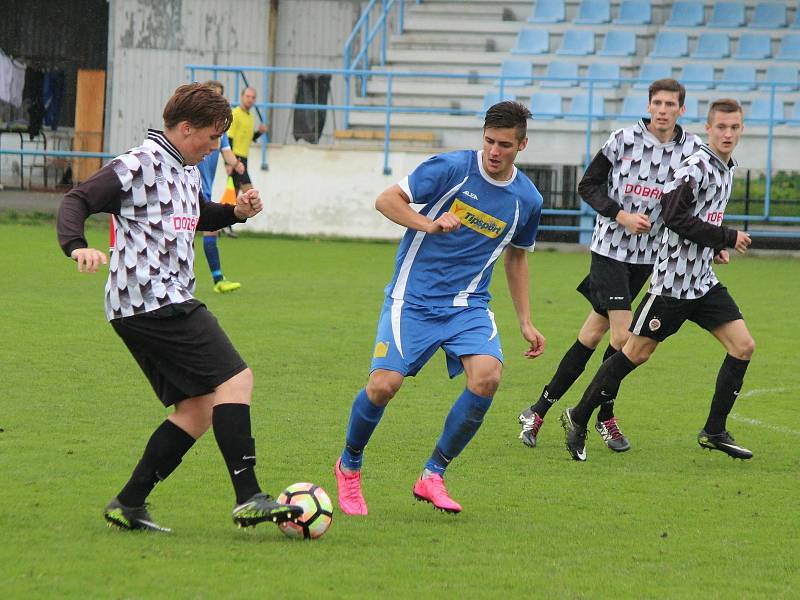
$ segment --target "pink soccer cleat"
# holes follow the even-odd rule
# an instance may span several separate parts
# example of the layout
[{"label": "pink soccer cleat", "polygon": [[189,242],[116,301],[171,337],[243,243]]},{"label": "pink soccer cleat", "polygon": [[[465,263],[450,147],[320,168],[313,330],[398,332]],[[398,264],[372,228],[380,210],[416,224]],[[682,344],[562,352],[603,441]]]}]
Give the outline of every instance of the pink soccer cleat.
[{"label": "pink soccer cleat", "polygon": [[459,513],[463,508],[450,497],[446,488],[442,477],[435,473],[426,478],[421,478],[417,480],[413,488],[413,494],[417,500],[431,503],[437,509],[450,513]]},{"label": "pink soccer cleat", "polygon": [[334,469],[337,483],[338,501],[340,508],[344,514],[353,515],[368,515],[368,510],[367,505],[361,491],[360,477],[361,477],[360,471],[356,471],[351,473],[346,473],[341,470],[341,457],[336,462]]}]

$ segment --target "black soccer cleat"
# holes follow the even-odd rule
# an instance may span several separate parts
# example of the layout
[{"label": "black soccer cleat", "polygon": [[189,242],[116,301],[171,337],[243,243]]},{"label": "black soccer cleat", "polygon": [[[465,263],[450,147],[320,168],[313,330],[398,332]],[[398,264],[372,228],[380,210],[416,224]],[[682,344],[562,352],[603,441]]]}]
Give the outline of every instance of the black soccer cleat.
[{"label": "black soccer cleat", "polygon": [[536,447],[538,433],[543,423],[543,418],[537,413],[528,408],[519,415],[518,420],[522,428],[518,438],[526,445],[532,448]]},{"label": "black soccer cleat", "polygon": [[595,429],[600,435],[608,448],[616,452],[624,452],[630,449],[630,444],[628,440],[621,431],[614,415],[611,418],[605,421],[597,420],[595,424]]},{"label": "black soccer cleat", "polygon": [[747,460],[753,457],[752,451],[737,444],[734,439],[728,431],[724,431],[718,434],[708,434],[705,430],[701,430],[698,435],[698,442],[701,447],[711,450],[718,450],[725,453],[735,459],[740,459]]},{"label": "black soccer cleat", "polygon": [[235,506],[233,510],[233,522],[241,528],[254,526],[261,522],[268,521],[278,524],[288,521],[296,521],[304,512],[302,507],[295,505],[278,503],[268,494],[261,492],[254,495],[246,501]]},{"label": "black soccer cleat", "polygon": [[107,506],[104,511],[104,517],[109,527],[115,527],[121,530],[135,530],[150,531],[164,533],[171,533],[171,529],[161,526],[154,522],[148,512],[146,503],[139,507],[128,507],[121,504],[117,498],[114,498]]},{"label": "black soccer cleat", "polygon": [[560,418],[562,426],[565,431],[565,445],[573,460],[578,461],[586,461],[586,456],[585,443],[587,431],[587,427],[575,423],[571,417],[571,409],[567,408],[562,413]]}]

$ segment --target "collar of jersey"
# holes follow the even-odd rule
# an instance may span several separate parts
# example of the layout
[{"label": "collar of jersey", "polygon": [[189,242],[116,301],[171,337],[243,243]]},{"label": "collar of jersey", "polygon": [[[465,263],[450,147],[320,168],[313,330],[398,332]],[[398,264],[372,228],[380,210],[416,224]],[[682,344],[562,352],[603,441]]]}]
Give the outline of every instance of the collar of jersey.
[{"label": "collar of jersey", "polygon": [[498,181],[490,177],[484,170],[482,162],[482,150],[476,152],[476,157],[479,171],[482,177],[490,184],[500,187],[505,187],[511,184],[515,179],[517,174],[517,170],[516,166],[512,165],[512,176],[506,181]]},{"label": "collar of jersey", "polygon": [[186,165],[181,154],[173,144],[169,141],[161,130],[152,129],[148,129],[147,135],[146,139],[156,144],[166,152],[168,156],[177,162],[179,166],[184,167]]},{"label": "collar of jersey", "polygon": [[704,143],[700,148],[707,153],[721,165],[724,169],[728,170],[738,166],[737,162],[732,155],[730,158],[727,164],[726,164],[721,157],[720,157],[711,149],[709,145]]},{"label": "collar of jersey", "polygon": [[655,145],[664,146],[675,143],[684,143],[686,138],[684,130],[679,124],[675,123],[675,134],[671,140],[663,144],[647,127],[651,120],[648,118],[641,118],[638,124],[644,136],[648,136],[652,138]]}]

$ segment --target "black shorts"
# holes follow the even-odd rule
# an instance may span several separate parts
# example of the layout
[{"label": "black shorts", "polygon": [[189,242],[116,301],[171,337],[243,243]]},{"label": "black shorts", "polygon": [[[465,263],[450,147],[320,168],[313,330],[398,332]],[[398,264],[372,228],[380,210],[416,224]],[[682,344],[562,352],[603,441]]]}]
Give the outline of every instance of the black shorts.
[{"label": "black shorts", "polygon": [[251,180],[247,168],[247,157],[242,157],[237,155],[238,160],[241,161],[244,166],[244,171],[241,175],[234,170],[231,174],[234,186],[237,192],[238,192],[243,184],[251,184]]},{"label": "black shorts", "polygon": [[725,286],[719,283],[702,297],[695,299],[682,299],[650,294],[646,295],[638,307],[630,328],[632,333],[661,342],[679,330],[685,320],[690,320],[706,330],[711,331],[728,322],[743,319],[741,312]]},{"label": "black shorts", "polygon": [[111,324],[116,332],[122,339],[148,379],[156,394],[166,407],[184,399],[211,393],[218,386],[248,367],[235,349],[215,317],[197,299],[177,304],[171,304],[156,310],[141,314],[112,320]]},{"label": "black shorts", "polygon": [[595,312],[604,316],[608,317],[608,310],[631,310],[633,300],[653,273],[653,265],[645,264],[633,264],[620,261],[592,252],[590,271],[576,289],[587,298]]}]

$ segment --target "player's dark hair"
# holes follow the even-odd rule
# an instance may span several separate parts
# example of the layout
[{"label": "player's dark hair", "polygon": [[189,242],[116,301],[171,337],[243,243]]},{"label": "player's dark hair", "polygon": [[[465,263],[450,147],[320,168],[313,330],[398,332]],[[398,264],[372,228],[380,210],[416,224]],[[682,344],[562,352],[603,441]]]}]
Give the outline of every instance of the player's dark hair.
[{"label": "player's dark hair", "polygon": [[502,101],[492,106],[487,110],[484,123],[484,130],[488,128],[516,128],[516,138],[521,141],[526,137],[527,131],[527,119],[532,117],[530,111],[523,104],[513,101]]},{"label": "player's dark hair", "polygon": [[723,98],[714,101],[710,104],[707,117],[707,122],[710,124],[712,120],[713,113],[716,112],[732,113],[739,112],[743,114],[743,111],[742,107],[737,100],[730,98]]},{"label": "player's dark hair", "polygon": [[684,105],[686,90],[684,86],[676,80],[671,78],[663,78],[655,81],[651,83],[648,89],[648,102],[651,101],[653,96],[658,92],[662,91],[678,93],[679,107]]},{"label": "player's dark hair", "polygon": [[202,83],[205,85],[213,88],[220,91],[219,92],[220,94],[224,94],[224,87],[222,83],[220,81],[216,80],[208,80]]},{"label": "player's dark hair", "polygon": [[166,103],[163,114],[165,128],[171,129],[183,121],[187,121],[191,126],[200,128],[212,126],[219,131],[226,131],[232,123],[232,113],[228,101],[220,94],[205,84],[199,83],[192,83],[178,87],[170,99]]}]

